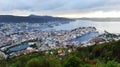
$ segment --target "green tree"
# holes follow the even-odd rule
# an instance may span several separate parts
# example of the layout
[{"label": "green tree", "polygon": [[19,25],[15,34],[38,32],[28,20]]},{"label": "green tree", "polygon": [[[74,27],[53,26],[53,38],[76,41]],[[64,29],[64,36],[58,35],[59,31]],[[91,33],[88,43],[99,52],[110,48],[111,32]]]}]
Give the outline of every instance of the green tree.
[{"label": "green tree", "polygon": [[105,67],[118,67],[118,63],[113,60],[111,61],[109,61],[107,62]]},{"label": "green tree", "polygon": [[81,59],[75,56],[71,56],[68,58],[69,59],[65,61],[64,66],[65,67],[83,67],[84,64],[81,60]]},{"label": "green tree", "polygon": [[35,58],[30,60],[29,62],[28,60],[26,67],[61,67],[60,61],[58,60],[59,59],[54,56],[45,56],[43,57]]},{"label": "green tree", "polygon": [[26,66],[29,67],[42,67],[43,65],[43,60],[40,60],[36,58],[33,58],[35,59],[30,59],[32,60],[28,61]]}]

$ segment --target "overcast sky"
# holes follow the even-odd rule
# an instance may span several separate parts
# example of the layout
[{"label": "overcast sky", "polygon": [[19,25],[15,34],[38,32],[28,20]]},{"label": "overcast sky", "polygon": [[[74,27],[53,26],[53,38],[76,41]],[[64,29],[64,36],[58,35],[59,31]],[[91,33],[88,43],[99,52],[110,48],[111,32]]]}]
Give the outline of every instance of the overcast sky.
[{"label": "overcast sky", "polygon": [[5,14],[12,15],[20,15],[24,16],[32,14],[41,15],[50,15],[54,16],[67,17],[120,17],[120,0],[0,0],[0,15],[7,15]]}]

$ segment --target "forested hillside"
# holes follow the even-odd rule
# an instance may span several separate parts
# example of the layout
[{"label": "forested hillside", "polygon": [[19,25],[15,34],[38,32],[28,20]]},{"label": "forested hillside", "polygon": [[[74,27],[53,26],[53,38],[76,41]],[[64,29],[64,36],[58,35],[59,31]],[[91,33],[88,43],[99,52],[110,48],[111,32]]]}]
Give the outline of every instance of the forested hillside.
[{"label": "forested hillside", "polygon": [[[0,61],[0,67],[120,67],[120,52],[119,54],[120,50],[120,41],[115,42],[114,40],[113,42],[101,44],[98,45],[98,44],[91,46],[85,47],[81,47],[75,48],[71,46],[71,47],[63,49],[64,48],[51,50],[47,51],[44,51],[40,52],[27,55],[24,55],[17,57],[5,60]],[[66,55],[60,55],[58,51],[59,50],[69,51],[67,50],[71,49],[74,51],[66,53]],[[52,50],[55,53],[51,53]]]}]

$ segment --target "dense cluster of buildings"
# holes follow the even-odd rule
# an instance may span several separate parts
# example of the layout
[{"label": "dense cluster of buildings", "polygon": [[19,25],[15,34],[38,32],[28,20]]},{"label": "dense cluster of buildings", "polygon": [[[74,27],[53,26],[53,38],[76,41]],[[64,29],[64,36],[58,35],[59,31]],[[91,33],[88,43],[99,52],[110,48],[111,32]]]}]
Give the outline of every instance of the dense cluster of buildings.
[{"label": "dense cluster of buildings", "polygon": [[[1,23],[0,26],[0,57],[4,56],[4,57],[8,58],[7,57],[11,58],[15,56],[19,56],[23,54],[27,54],[40,51],[55,49],[60,48],[67,48],[68,46],[72,46],[76,47],[89,45],[97,43],[100,43],[108,40],[104,39],[105,37],[106,36],[101,36],[103,35],[96,37],[92,38],[88,41],[82,42],[73,41],[75,42],[69,42],[73,39],[78,38],[85,35],[93,32],[97,32],[95,27],[82,27],[76,28],[72,30],[54,30],[56,29],[48,30],[42,30],[41,28],[46,26],[45,24],[41,24],[37,23],[33,24],[25,23],[15,23],[17,24],[9,23],[10,24]],[[18,51],[17,50],[11,51],[11,48],[15,48],[17,45],[17,49],[21,49]],[[27,47],[23,46],[19,46],[23,44],[29,45],[31,45]],[[70,52],[71,52],[71,50],[67,51]],[[34,47],[32,46],[35,45]],[[62,52],[57,52],[60,53]]]}]

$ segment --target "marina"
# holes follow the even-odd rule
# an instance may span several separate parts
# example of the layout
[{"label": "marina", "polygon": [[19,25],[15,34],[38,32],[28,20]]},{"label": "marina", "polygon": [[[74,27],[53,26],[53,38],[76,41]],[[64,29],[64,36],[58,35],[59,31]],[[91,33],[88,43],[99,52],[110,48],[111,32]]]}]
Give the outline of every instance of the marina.
[{"label": "marina", "polygon": [[81,42],[88,41],[93,38],[96,37],[98,37],[99,33],[95,32],[91,32],[89,33],[84,35],[80,37],[78,37],[76,38],[71,40],[71,42],[75,42],[76,41]]}]

